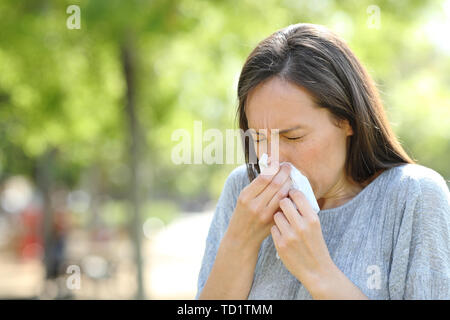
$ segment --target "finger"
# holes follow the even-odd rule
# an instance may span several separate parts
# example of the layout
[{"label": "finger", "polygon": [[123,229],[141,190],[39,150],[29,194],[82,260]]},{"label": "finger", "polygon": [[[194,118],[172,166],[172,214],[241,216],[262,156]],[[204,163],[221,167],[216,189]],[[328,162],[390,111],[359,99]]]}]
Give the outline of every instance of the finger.
[{"label": "finger", "polygon": [[278,227],[276,226],[278,225],[275,225],[271,227],[271,231],[272,237],[273,238],[275,243],[276,243],[279,241],[277,240],[281,238],[281,233]]},{"label": "finger", "polygon": [[273,157],[268,157],[267,164],[269,166],[261,168],[261,175],[271,175],[271,176],[275,175],[278,171],[280,166],[279,162],[274,159],[271,158]]},{"label": "finger", "polygon": [[274,176],[271,182],[267,186],[258,196],[258,201],[260,201],[266,206],[268,205],[270,201],[275,195],[283,186],[286,181],[286,180],[290,179],[289,175],[291,169],[289,165],[281,165],[280,168],[279,172]]},{"label": "finger", "polygon": [[301,220],[302,218],[300,214],[296,208],[295,209],[294,204],[289,198],[285,198],[281,200],[279,204],[282,211],[292,227],[296,228],[300,226],[302,222]]},{"label": "finger", "polygon": [[266,210],[272,214],[278,210],[279,212],[279,203],[282,199],[287,197],[289,193],[289,191],[292,185],[292,183],[291,179],[287,179],[284,183],[280,190],[278,191],[270,201],[268,205]]},{"label": "finger", "polygon": [[[276,174],[271,175],[265,174],[259,174],[252,182],[241,191],[242,196],[248,199],[253,199],[260,195],[272,181]],[[276,172],[277,174],[280,168],[279,166]]]},{"label": "finger", "polygon": [[284,235],[289,234],[291,231],[291,227],[288,221],[285,216],[282,212],[277,212],[274,216],[274,220],[281,234]]},{"label": "finger", "polygon": [[315,218],[318,216],[312,208],[309,202],[304,193],[300,191],[295,189],[291,189],[289,192],[289,196],[295,204],[297,208],[297,209],[304,218],[309,219]]}]

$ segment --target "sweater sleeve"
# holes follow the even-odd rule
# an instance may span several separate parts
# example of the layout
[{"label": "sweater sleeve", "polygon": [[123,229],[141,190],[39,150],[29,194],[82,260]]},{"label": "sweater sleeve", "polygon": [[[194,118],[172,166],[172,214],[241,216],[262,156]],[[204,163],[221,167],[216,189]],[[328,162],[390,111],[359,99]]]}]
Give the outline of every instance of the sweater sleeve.
[{"label": "sweater sleeve", "polygon": [[429,171],[427,175],[416,179],[415,190],[412,194],[417,194],[414,201],[407,202],[400,226],[399,233],[394,249],[391,270],[389,277],[389,283],[391,299],[421,300],[426,299],[450,299],[450,193],[444,179],[436,171]]},{"label": "sweater sleeve", "polygon": [[244,173],[242,166],[233,170],[227,178],[216,206],[206,239],[205,248],[198,277],[197,286],[197,292],[195,296],[195,300],[199,299],[200,294],[207,280],[213,266],[220,243],[224,235],[235,207],[240,190],[239,185],[243,171]]}]

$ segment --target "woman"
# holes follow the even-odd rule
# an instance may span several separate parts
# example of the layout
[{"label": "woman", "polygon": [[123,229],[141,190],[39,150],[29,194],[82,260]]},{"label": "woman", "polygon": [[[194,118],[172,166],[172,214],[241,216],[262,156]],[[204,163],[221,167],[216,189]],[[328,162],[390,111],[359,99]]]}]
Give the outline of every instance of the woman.
[{"label": "woman", "polygon": [[[198,299],[450,299],[450,192],[442,176],[434,170],[415,163],[402,148],[390,127],[373,81],[344,41],[326,28],[310,24],[295,24],[276,32],[259,44],[249,56],[241,72],[238,87],[240,128],[244,131],[251,129],[254,134],[250,141],[244,140],[246,164],[234,169],[227,179],[211,223],[198,280]],[[280,162],[290,162],[309,179],[320,209],[316,213],[301,192],[290,190],[289,166]],[[274,157],[271,174],[265,174],[251,158],[260,158],[263,151]],[[270,149],[278,129],[278,162]]]}]

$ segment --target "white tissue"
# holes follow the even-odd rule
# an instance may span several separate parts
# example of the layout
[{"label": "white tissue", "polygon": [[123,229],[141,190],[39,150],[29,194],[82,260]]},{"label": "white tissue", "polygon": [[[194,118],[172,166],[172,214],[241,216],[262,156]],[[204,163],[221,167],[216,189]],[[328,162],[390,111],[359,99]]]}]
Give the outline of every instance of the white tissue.
[{"label": "white tissue", "polygon": [[[320,211],[319,207],[311,186],[307,177],[302,174],[295,166],[288,162],[282,162],[287,163],[291,166],[291,171],[290,176],[292,183],[292,188],[299,190],[304,193],[310,204],[312,208],[316,213]],[[268,167],[267,160],[268,162],[268,156],[265,152],[259,161],[259,165],[261,170]],[[276,258],[280,259],[277,251]],[[295,207],[295,202],[294,205]]]},{"label": "white tissue", "polygon": [[[299,190],[304,193],[314,211],[317,213],[320,209],[319,207],[311,186],[307,177],[302,174],[295,166],[288,162],[282,162],[289,164],[291,167],[290,177],[292,182],[292,188]],[[268,154],[264,153],[259,161],[260,168],[267,168],[268,166],[267,162],[268,158]]]}]

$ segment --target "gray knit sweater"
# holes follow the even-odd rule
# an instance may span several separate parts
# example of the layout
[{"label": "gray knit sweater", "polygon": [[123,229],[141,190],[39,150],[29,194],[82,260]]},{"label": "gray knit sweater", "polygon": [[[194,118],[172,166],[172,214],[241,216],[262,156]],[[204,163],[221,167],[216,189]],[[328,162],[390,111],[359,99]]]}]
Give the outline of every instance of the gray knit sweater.
[{"label": "gray knit sweater", "polygon": [[[432,169],[416,164],[404,164],[385,171],[348,202],[339,207],[318,211],[323,235],[332,259],[339,269],[370,299],[450,299],[450,193],[445,181],[441,175]],[[276,251],[271,234],[262,241],[255,270],[253,282],[248,299],[313,299],[306,288],[286,269],[281,260],[276,259]],[[197,293],[194,299],[198,299],[212,268],[220,242],[226,230],[241,190],[249,183],[245,165],[241,165],[232,171],[226,181],[215,210],[206,241],[206,246],[198,276]]]}]

